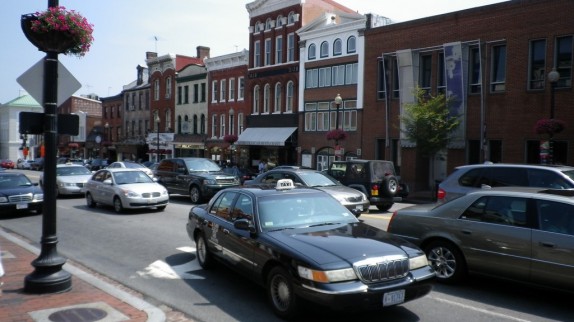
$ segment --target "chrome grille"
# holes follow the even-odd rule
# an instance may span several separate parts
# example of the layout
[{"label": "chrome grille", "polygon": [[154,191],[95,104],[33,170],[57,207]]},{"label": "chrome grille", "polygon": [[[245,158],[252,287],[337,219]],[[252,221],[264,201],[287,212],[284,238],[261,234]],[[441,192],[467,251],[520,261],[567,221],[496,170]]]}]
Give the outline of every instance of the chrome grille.
[{"label": "chrome grille", "polygon": [[19,195],[9,196],[9,198],[8,198],[10,203],[30,202],[33,200],[32,194],[26,194],[24,195]]},{"label": "chrome grille", "polygon": [[348,196],[347,201],[352,202],[358,202],[362,201],[362,197],[360,196],[356,197],[349,197]]},{"label": "chrome grille", "polygon": [[232,178],[224,179],[217,178],[216,180],[217,184],[233,184],[235,183],[235,179]]},{"label": "chrome grille", "polygon": [[401,256],[387,256],[378,258],[368,259],[355,264],[354,267],[361,280],[366,283],[374,283],[387,281],[405,277],[409,271],[409,262],[407,257]]},{"label": "chrome grille", "polygon": [[151,193],[143,193],[142,196],[144,198],[153,198],[160,197],[161,195],[161,193],[157,192],[153,192]]}]

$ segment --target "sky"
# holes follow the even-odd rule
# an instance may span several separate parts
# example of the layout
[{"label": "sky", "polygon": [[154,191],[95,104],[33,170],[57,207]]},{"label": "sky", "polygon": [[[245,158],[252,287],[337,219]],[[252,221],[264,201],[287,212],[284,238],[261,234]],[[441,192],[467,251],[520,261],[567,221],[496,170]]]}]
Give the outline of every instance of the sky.
[{"label": "sky", "polygon": [[[191,0],[85,0],[81,1],[59,0],[59,5],[78,12],[94,25],[94,41],[89,52],[83,57],[59,55],[59,60],[82,85],[75,95],[97,94],[100,98],[120,94],[123,87],[136,79],[136,66],[145,66],[145,52],[156,52],[160,55],[173,54],[196,56],[196,46],[210,47],[210,57],[216,57],[247,49],[249,37],[248,31],[249,17],[245,5],[253,1],[229,0],[211,0],[207,1]],[[0,105],[21,96],[25,91],[16,79],[45,57],[45,53],[39,51],[25,38],[20,25],[20,15],[46,10],[49,0],[3,0],[4,4],[0,13],[0,34],[3,43],[0,50],[0,59],[3,63],[0,74]],[[506,1],[499,0],[340,0],[337,2],[362,14],[373,13],[387,17],[396,23]]]}]

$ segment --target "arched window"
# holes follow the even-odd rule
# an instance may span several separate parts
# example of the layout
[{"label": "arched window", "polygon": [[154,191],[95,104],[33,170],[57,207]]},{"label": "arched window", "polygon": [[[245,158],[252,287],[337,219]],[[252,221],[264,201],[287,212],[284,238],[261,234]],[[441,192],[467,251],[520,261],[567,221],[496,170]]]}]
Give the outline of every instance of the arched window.
[{"label": "arched window", "polygon": [[283,21],[284,19],[282,15],[279,15],[277,18],[276,23],[276,27],[278,28],[282,26],[283,25]]},{"label": "arched window", "polygon": [[286,106],[285,111],[288,112],[292,112],[293,110],[293,103],[294,87],[294,83],[291,81],[290,80],[287,84],[286,93]]},{"label": "arched window", "polygon": [[308,60],[311,60],[316,59],[316,46],[315,44],[311,44],[308,48]]},{"label": "arched window", "polygon": [[260,106],[260,89],[259,85],[256,85],[253,91],[253,114],[259,114]]},{"label": "arched window", "polygon": [[166,99],[171,98],[172,88],[172,81],[171,77],[168,77],[166,80],[166,92],[165,97]]},{"label": "arched window", "polygon": [[281,112],[282,94],[282,88],[281,83],[277,83],[275,86],[275,92],[274,109],[274,113],[279,113]]},{"label": "arched window", "polygon": [[329,45],[327,41],[325,41],[321,43],[320,52],[320,56],[321,58],[328,57],[329,49]]},{"label": "arched window", "polygon": [[334,40],[333,47],[333,55],[336,56],[341,55],[342,53],[342,40],[338,38]]},{"label": "arched window", "polygon": [[200,132],[201,134],[205,134],[206,132],[206,117],[203,113],[201,116]]},{"label": "arched window", "polygon": [[267,18],[265,25],[265,30],[271,30],[272,28],[272,20],[271,18]]},{"label": "arched window", "polygon": [[263,112],[264,113],[269,113],[270,107],[270,97],[271,99],[270,92],[270,85],[268,84],[266,84],[264,88],[264,100],[263,105],[264,103]]},{"label": "arched window", "polygon": [[260,26],[261,28],[261,24],[260,21],[258,21],[255,23],[255,27],[254,25],[255,32],[257,32],[261,31]]},{"label": "arched window", "polygon": [[288,15],[288,24],[293,24],[295,21],[294,17],[295,13],[294,12],[290,12]]},{"label": "arched window", "polygon": [[347,40],[347,53],[355,53],[356,51],[356,37],[354,36],[350,36]]},{"label": "arched window", "polygon": [[177,133],[180,134],[182,133],[182,129],[184,129],[183,123],[181,115],[178,115],[177,118],[178,118],[177,123]]}]

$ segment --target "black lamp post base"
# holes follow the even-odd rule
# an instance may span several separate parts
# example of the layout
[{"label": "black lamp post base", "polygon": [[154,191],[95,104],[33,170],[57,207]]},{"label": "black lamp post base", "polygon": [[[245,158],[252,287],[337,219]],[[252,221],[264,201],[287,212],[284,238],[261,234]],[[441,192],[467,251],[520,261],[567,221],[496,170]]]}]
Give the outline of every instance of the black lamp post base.
[{"label": "black lamp post base", "polygon": [[70,290],[72,286],[71,275],[69,272],[61,269],[61,265],[56,267],[37,267],[34,272],[26,276],[25,280],[24,291],[28,293],[35,294],[60,293],[66,292]]}]

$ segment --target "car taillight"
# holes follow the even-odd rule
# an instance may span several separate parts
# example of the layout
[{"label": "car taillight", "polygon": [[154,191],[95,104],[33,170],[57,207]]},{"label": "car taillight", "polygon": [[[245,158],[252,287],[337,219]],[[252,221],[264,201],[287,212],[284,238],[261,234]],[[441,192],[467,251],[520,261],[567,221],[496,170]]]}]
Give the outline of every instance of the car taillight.
[{"label": "car taillight", "polygon": [[395,217],[397,213],[397,211],[394,211],[390,219],[389,218],[389,222],[387,226],[387,231],[390,232],[392,221],[393,223],[393,220]]},{"label": "car taillight", "polygon": [[377,184],[373,184],[375,185],[372,185],[371,190],[371,196],[378,196],[379,194],[379,186]]},{"label": "car taillight", "polygon": [[437,192],[437,199],[439,200],[443,200],[446,196],[446,191],[445,191],[441,188],[439,188]]}]

